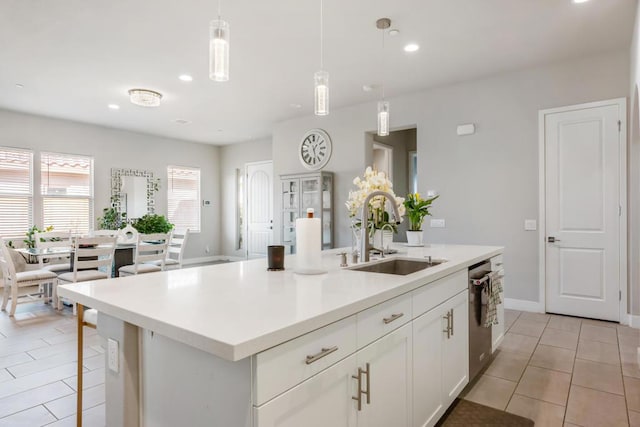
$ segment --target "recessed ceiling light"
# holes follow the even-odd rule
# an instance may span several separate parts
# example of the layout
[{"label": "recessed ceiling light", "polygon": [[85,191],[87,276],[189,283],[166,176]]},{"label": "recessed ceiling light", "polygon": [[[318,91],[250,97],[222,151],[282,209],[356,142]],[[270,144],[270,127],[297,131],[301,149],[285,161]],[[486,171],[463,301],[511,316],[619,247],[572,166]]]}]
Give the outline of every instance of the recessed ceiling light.
[{"label": "recessed ceiling light", "polygon": [[156,107],[160,105],[160,102],[163,96],[161,93],[155,91],[144,89],[131,89],[128,91],[130,98],[130,100],[133,104],[145,107]]},{"label": "recessed ceiling light", "polygon": [[183,74],[179,76],[180,81],[189,82],[193,81],[193,77],[191,75],[185,74]]},{"label": "recessed ceiling light", "polygon": [[397,29],[390,29],[388,33],[391,37],[396,36],[401,32]]},{"label": "recessed ceiling light", "polygon": [[407,52],[414,52],[418,50],[419,50],[419,45],[414,43],[411,43],[404,46],[404,51]]},{"label": "recessed ceiling light", "polygon": [[185,125],[191,123],[191,121],[184,119],[174,119],[173,122],[178,124]]},{"label": "recessed ceiling light", "polygon": [[120,106],[116,104],[109,104],[108,107],[109,109],[114,110],[119,110],[120,108]]},{"label": "recessed ceiling light", "polygon": [[574,4],[575,3],[577,4],[581,3],[585,3],[590,0],[572,0]]},{"label": "recessed ceiling light", "polygon": [[15,87],[19,89],[23,89],[24,87],[24,85],[19,83],[15,84]]}]

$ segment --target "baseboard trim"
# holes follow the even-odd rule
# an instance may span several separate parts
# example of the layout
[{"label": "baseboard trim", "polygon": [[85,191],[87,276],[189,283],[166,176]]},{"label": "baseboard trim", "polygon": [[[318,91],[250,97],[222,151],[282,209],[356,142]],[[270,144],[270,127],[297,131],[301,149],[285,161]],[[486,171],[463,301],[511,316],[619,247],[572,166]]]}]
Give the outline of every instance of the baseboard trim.
[{"label": "baseboard trim", "polygon": [[204,263],[218,261],[239,261],[244,260],[244,258],[221,255],[217,255],[215,256],[204,257],[192,258],[187,258],[183,259],[183,265],[188,265]]},{"label": "baseboard trim", "polygon": [[536,301],[521,300],[509,298],[505,298],[504,303],[505,309],[509,309],[514,310],[540,313],[544,313],[543,305]]},{"label": "baseboard trim", "polygon": [[628,325],[631,327],[636,328],[640,328],[640,316],[638,315],[634,315],[630,314],[628,315],[629,321]]}]

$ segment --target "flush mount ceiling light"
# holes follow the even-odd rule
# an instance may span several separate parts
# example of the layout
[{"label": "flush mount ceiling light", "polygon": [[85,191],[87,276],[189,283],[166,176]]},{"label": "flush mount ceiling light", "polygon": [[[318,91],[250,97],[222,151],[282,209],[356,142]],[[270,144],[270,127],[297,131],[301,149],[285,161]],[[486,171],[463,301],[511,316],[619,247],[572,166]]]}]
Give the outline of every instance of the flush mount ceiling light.
[{"label": "flush mount ceiling light", "polygon": [[322,116],[329,114],[329,73],[323,70],[323,1],[320,0],[320,70],[314,73],[314,111],[315,115]]},{"label": "flush mount ceiling light", "polygon": [[209,76],[211,80],[219,82],[225,82],[229,80],[229,48],[230,34],[229,23],[221,19],[221,4],[220,0],[218,2],[218,18],[210,22],[209,57]]},{"label": "flush mount ceiling light", "polygon": [[183,74],[179,76],[179,80],[183,81],[184,82],[189,82],[193,81],[193,77],[191,75],[185,74]]},{"label": "flush mount ceiling light", "polygon": [[419,50],[419,45],[414,43],[410,43],[406,45],[403,48],[405,52],[415,52]]},{"label": "flush mount ceiling light", "polygon": [[383,75],[381,87],[382,93],[382,100],[378,102],[377,129],[378,136],[387,136],[389,133],[389,113],[390,107],[389,102],[385,100],[384,82],[385,64],[384,60],[385,34],[385,30],[391,26],[391,20],[388,18],[381,18],[376,21],[376,28],[382,30],[382,75]]},{"label": "flush mount ceiling light", "polygon": [[160,102],[163,96],[162,94],[158,92],[145,89],[131,89],[127,92],[129,93],[131,103],[139,106],[148,107],[156,107],[160,105]]},{"label": "flush mount ceiling light", "polygon": [[119,110],[120,108],[120,106],[116,104],[108,104],[108,108],[112,110]]}]

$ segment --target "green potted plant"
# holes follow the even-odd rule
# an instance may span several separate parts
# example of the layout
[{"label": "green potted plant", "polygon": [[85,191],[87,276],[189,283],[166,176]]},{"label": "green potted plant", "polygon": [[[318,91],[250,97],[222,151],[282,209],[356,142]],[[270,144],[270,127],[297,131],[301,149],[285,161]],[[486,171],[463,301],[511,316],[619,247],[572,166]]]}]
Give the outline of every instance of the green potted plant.
[{"label": "green potted plant", "polygon": [[99,229],[104,230],[116,230],[124,228],[126,225],[126,213],[120,213],[113,207],[108,208],[103,208],[103,216],[97,219]]},{"label": "green potted plant", "polygon": [[139,218],[134,220],[131,225],[140,233],[144,234],[159,233],[167,233],[173,228],[173,224],[169,223],[164,215],[151,214],[147,214]]},{"label": "green potted plant", "polygon": [[418,192],[406,195],[408,197],[403,201],[410,224],[407,233],[408,246],[423,246],[423,238],[422,225],[425,217],[431,215],[429,209],[433,201],[437,199],[439,196],[423,199]]}]

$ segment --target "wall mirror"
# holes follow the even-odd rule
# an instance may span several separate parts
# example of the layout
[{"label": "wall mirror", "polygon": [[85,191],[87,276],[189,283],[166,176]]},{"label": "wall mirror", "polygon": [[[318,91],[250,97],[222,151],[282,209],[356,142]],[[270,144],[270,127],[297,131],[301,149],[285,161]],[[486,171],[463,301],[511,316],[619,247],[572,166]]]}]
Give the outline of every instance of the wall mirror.
[{"label": "wall mirror", "polygon": [[155,213],[155,201],[154,196],[159,186],[159,180],[154,178],[153,172],[143,170],[111,168],[111,203],[118,213],[125,213],[128,220],[139,218],[147,214],[151,214]]}]

